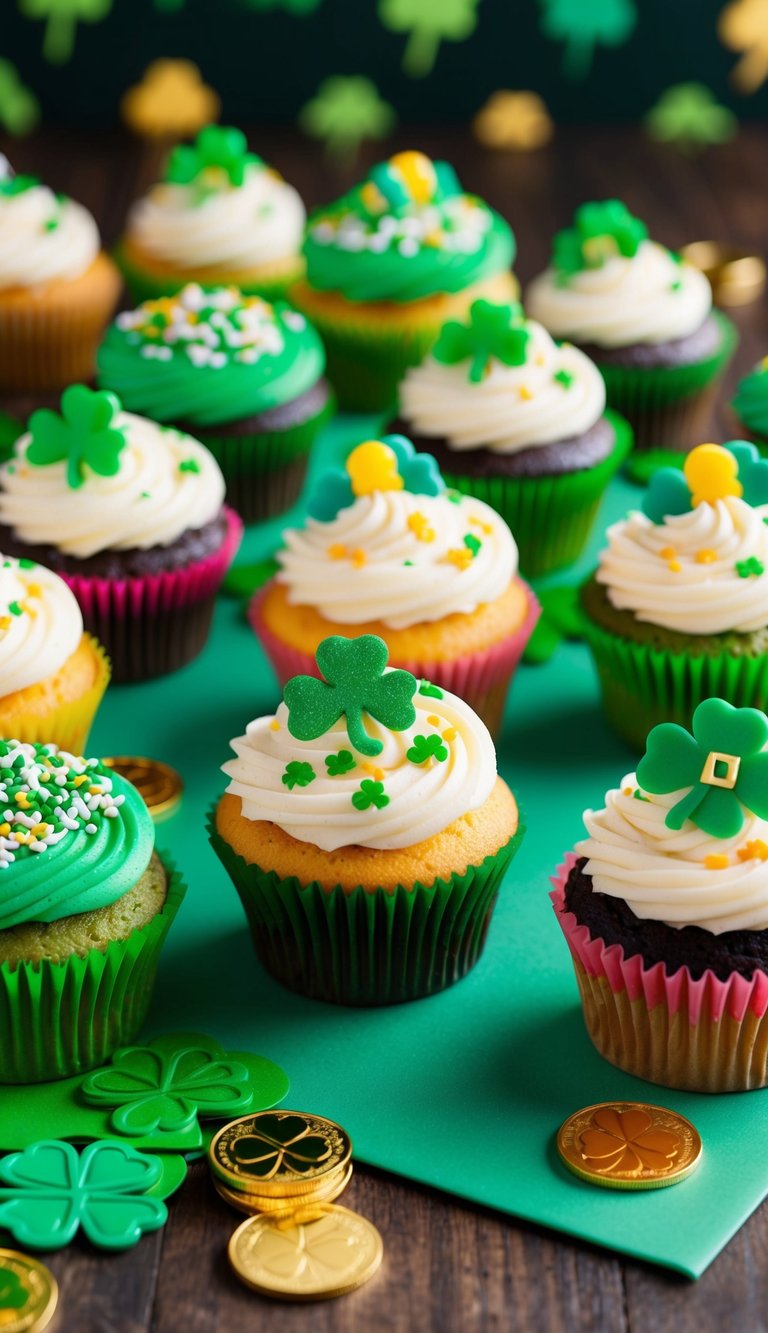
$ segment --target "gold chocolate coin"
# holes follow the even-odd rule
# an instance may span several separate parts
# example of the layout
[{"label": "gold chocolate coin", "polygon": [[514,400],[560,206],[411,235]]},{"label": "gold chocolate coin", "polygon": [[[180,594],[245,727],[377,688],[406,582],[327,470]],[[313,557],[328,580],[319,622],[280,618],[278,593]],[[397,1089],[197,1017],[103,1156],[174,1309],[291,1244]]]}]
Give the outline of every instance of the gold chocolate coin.
[{"label": "gold chocolate coin", "polygon": [[348,1136],[340,1126],[322,1117],[281,1108],[243,1117],[224,1126],[210,1142],[209,1162],[214,1173],[231,1188],[263,1195],[295,1197],[313,1195],[319,1181],[345,1166],[351,1157],[352,1145]]},{"label": "gold chocolate coin", "polygon": [[702,1153],[702,1141],[694,1125],[681,1115],[666,1108],[638,1102],[605,1102],[579,1110],[564,1122],[557,1134],[557,1150],[564,1164],[576,1175],[592,1184],[618,1190],[644,1190],[660,1188],[678,1183],[694,1171],[699,1164]]},{"label": "gold chocolate coin", "polygon": [[40,1262],[19,1252],[7,1249],[0,1249],[0,1330],[4,1333],[40,1333],[49,1323],[55,1311],[58,1298],[58,1287],[53,1274]]},{"label": "gold chocolate coin", "polygon": [[715,301],[722,306],[744,305],[757,299],[761,296],[766,284],[766,264],[761,256],[742,249],[737,249],[712,240],[699,240],[681,247],[680,253],[687,262],[700,269],[707,277],[713,290]]},{"label": "gold chocolate coin", "polygon": [[333,1204],[315,1205],[307,1206],[307,1221],[294,1219],[284,1222],[266,1215],[249,1218],[239,1226],[229,1242],[228,1259],[237,1276],[253,1290],[278,1298],[301,1301],[328,1298],[344,1295],[367,1282],[379,1268],[383,1255],[383,1244],[377,1229],[363,1217],[345,1208]]},{"label": "gold chocolate coin", "polygon": [[105,758],[102,762],[134,785],[144,800],[154,820],[160,821],[174,812],[182,797],[183,783],[181,776],[174,768],[162,761],[142,756],[119,755]]},{"label": "gold chocolate coin", "polygon": [[335,1201],[346,1188],[354,1171],[351,1162],[337,1174],[322,1179],[310,1195],[303,1194],[295,1198],[288,1196],[272,1196],[258,1195],[248,1190],[234,1190],[227,1187],[222,1180],[212,1173],[212,1179],[215,1189],[223,1200],[238,1210],[250,1216],[263,1212],[272,1215],[289,1216],[297,1210],[316,1204]]}]

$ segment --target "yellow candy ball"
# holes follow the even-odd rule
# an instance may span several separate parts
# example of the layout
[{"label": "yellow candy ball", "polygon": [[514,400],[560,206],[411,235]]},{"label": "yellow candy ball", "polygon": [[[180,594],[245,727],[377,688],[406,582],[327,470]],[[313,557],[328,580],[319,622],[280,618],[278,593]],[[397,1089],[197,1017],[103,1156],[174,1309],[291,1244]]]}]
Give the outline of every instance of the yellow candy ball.
[{"label": "yellow candy ball", "polygon": [[402,490],[405,484],[398,471],[397,457],[392,449],[381,441],[371,440],[358,445],[348,456],[346,466],[354,495],[359,497],[377,491]]},{"label": "yellow candy ball", "polygon": [[409,150],[395,154],[390,160],[389,166],[401,176],[411,198],[418,204],[427,204],[433,196],[436,183],[436,176],[434,166],[430,158],[421,152],[414,150]]},{"label": "yellow candy ball", "polygon": [[733,455],[726,449],[714,443],[706,443],[695,448],[687,456],[684,466],[684,474],[690,488],[693,508],[702,503],[714,504],[717,500],[732,496],[740,497],[743,493],[743,487],[738,478],[738,464]]}]

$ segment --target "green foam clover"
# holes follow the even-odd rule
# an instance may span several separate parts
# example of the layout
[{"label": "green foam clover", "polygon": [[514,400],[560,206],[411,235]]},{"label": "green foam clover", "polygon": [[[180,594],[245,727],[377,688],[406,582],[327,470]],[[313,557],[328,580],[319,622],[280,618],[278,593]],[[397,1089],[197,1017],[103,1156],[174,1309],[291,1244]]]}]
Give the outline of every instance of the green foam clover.
[{"label": "green foam clover", "polygon": [[238,128],[209,125],[200,131],[193,145],[180,145],[173,149],[167,165],[165,177],[166,181],[173,184],[187,185],[195,183],[209,171],[217,176],[223,174],[230,185],[237,187],[243,185],[249,167],[261,164],[261,159],[248,151],[246,136]]},{"label": "green foam clover", "polygon": [[350,742],[359,753],[372,757],[382,752],[383,742],[368,733],[363,722],[365,713],[393,731],[403,731],[414,723],[416,714],[412,700],[418,684],[411,673],[400,669],[387,670],[388,650],[383,640],[374,635],[364,635],[354,639],[334,635],[325,639],[317,648],[316,662],[323,679],[301,675],[286,682],[283,697],[289,711],[288,729],[292,736],[302,741],[315,740],[325,734],[344,716]]},{"label": "green foam clover", "polygon": [[45,466],[66,461],[66,480],[69,488],[78,489],[87,479],[87,469],[101,476],[114,476],[119,470],[121,453],[127,442],[125,430],[114,425],[115,418],[123,410],[119,399],[110,392],[92,390],[83,385],[73,385],[65,390],[61,399],[61,414],[48,409],[39,409],[31,415],[29,425],[31,440],[26,452],[26,460],[36,466]]},{"label": "green foam clover", "polygon": [[736,836],[743,826],[745,809],[763,819],[768,818],[768,754],[764,750],[768,737],[768,718],[756,709],[735,707],[720,699],[705,699],[693,714],[692,735],[678,724],[664,723],[654,727],[648,736],[646,752],[637,767],[637,779],[641,788],[653,794],[666,794],[686,789],[681,799],[668,811],[665,822],[668,828],[678,830],[688,818],[704,832],[714,837],[724,839]]},{"label": "green foam clover", "polygon": [[361,783],[359,789],[352,794],[351,800],[354,807],[359,811],[363,812],[373,807],[377,809],[383,809],[389,804],[390,798],[385,792],[383,784],[380,780],[364,779]]},{"label": "green foam clover", "polygon": [[80,1153],[72,1144],[59,1140],[43,1140],[18,1153],[12,1153],[0,1161],[0,1179],[7,1188],[0,1188],[0,1227],[6,1228],[20,1244],[51,1251],[69,1245],[80,1228],[94,1245],[116,1251],[134,1246],[144,1233],[161,1228],[168,1218],[165,1203],[146,1193],[160,1182],[164,1170],[160,1158],[141,1154],[128,1145],[112,1139],[91,1144]]},{"label": "green foam clover", "polygon": [[572,227],[559,232],[553,240],[553,264],[558,273],[569,276],[584,269],[601,267],[607,259],[617,254],[630,258],[635,255],[648,234],[645,224],[631,214],[622,201],[613,199],[583,204],[576,211]]},{"label": "green foam clover", "polygon": [[444,364],[453,365],[469,360],[469,380],[474,383],[482,382],[492,361],[496,360],[508,366],[518,366],[525,363],[530,335],[524,324],[522,307],[519,303],[497,304],[481,299],[471,303],[468,324],[450,320],[443,326],[432,353],[435,359]]},{"label": "green foam clover", "polygon": [[316,775],[313,768],[309,763],[298,761],[292,761],[287,764],[281,780],[283,785],[292,790],[296,787],[306,787],[315,779]]},{"label": "green foam clover", "polygon": [[326,756],[325,761],[328,776],[342,776],[353,770],[357,766],[356,761],[351,751],[344,749],[340,749],[337,753]]},{"label": "green foam clover", "polygon": [[[385,445],[394,453],[398,472],[403,482],[403,490],[419,495],[436,496],[445,493],[446,488],[436,460],[429,454],[417,452],[410,440],[398,434],[380,436],[380,443]],[[322,522],[332,522],[341,510],[352,505],[356,499],[347,467],[326,469],[308,503],[307,512],[310,517]]]},{"label": "green foam clover", "polygon": [[406,752],[406,758],[415,765],[422,765],[427,763],[432,759],[442,762],[448,758],[448,750],[444,742],[439,734],[426,735],[418,734],[413,739],[413,744]]}]

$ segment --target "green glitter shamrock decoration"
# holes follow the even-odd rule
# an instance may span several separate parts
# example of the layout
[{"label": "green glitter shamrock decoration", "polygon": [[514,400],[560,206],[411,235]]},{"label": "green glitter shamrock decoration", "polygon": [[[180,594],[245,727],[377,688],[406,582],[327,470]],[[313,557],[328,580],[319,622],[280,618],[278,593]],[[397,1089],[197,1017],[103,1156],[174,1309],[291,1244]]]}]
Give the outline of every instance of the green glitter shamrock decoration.
[{"label": "green glitter shamrock decoration", "polygon": [[0,1181],[11,1188],[0,1188],[0,1226],[9,1230],[18,1243],[50,1251],[70,1244],[80,1227],[94,1245],[115,1250],[134,1246],[145,1232],[157,1230],[168,1220],[165,1203],[145,1193],[160,1182],[164,1172],[160,1158],[141,1154],[128,1145],[111,1139],[92,1143],[80,1153],[72,1144],[59,1140],[42,1140],[21,1152],[13,1153],[0,1160]]},{"label": "green glitter shamrock decoration", "polygon": [[479,0],[379,0],[379,16],[383,25],[394,32],[410,32],[403,58],[403,70],[413,77],[424,77],[433,70],[441,41],[463,41],[472,34],[477,24],[477,7]]},{"label": "green glitter shamrock decoration", "polygon": [[352,796],[352,803],[355,808],[362,812],[373,806],[378,809],[384,809],[389,803],[389,798],[384,791],[383,782],[376,780],[366,779],[361,782],[359,789]]},{"label": "green glitter shamrock decoration", "polygon": [[9,134],[20,137],[26,135],[35,127],[40,117],[40,107],[37,99],[32,91],[24,85],[14,65],[8,60],[0,58],[0,124]]},{"label": "green glitter shamrock decoration", "polygon": [[25,1284],[15,1271],[4,1268],[0,1270],[0,1312],[23,1309],[29,1298],[29,1292]]},{"label": "green glitter shamrock decoration", "polygon": [[363,141],[384,139],[393,129],[398,119],[394,108],[381,98],[375,84],[367,77],[335,75],[325,79],[320,85],[315,96],[301,110],[298,117],[300,128],[307,134],[324,142],[328,155],[344,161],[352,161]]},{"label": "green glitter shamrock decoration", "polygon": [[112,0],[20,0],[19,7],[24,16],[33,19],[46,19],[46,24],[42,48],[44,58],[51,63],[64,64],[69,60],[73,53],[77,22],[99,22],[108,15],[112,7]]},{"label": "green glitter shamrock decoration", "polygon": [[182,185],[193,184],[207,172],[217,177],[223,174],[230,185],[237,187],[243,185],[249,166],[260,164],[261,159],[248,151],[245,135],[238,128],[209,125],[200,131],[193,145],[178,145],[171,153],[166,170],[165,178],[167,182]]},{"label": "green glitter shamrock decoration", "polygon": [[289,711],[288,730],[298,740],[313,740],[325,734],[344,715],[350,743],[362,754],[372,757],[382,752],[383,742],[366,732],[363,718],[365,712],[391,730],[402,731],[413,725],[416,715],[412,700],[417,684],[411,673],[400,669],[387,671],[388,649],[384,641],[374,635],[364,635],[353,640],[333,635],[322,642],[316,651],[316,662],[324,680],[300,674],[287,682],[283,697]]},{"label": "green glitter shamrock decoration", "polygon": [[327,770],[329,776],[342,776],[351,771],[356,767],[356,761],[350,750],[343,749],[332,755],[326,756],[325,763]]},{"label": "green glitter shamrock decoration", "polygon": [[439,734],[421,735],[414,736],[413,744],[406,752],[406,758],[415,765],[422,765],[429,762],[433,758],[441,762],[448,758],[448,749]]},{"label": "green glitter shamrock decoration", "polygon": [[433,350],[434,359],[444,364],[453,365],[469,359],[469,380],[474,383],[481,382],[494,359],[508,366],[524,365],[530,334],[524,325],[522,308],[519,303],[495,304],[485,300],[476,300],[470,307],[468,324],[450,320],[444,324]]},{"label": "green glitter shamrock decoration", "polygon": [[310,763],[298,761],[291,761],[287,765],[280,781],[292,791],[296,786],[305,787],[315,780],[316,775]]},{"label": "green glitter shamrock decoration", "polygon": [[115,419],[122,409],[120,402],[113,393],[92,390],[82,385],[75,385],[65,389],[61,399],[61,415],[49,409],[40,409],[32,414],[29,424],[31,440],[26,452],[26,461],[38,467],[65,461],[67,486],[78,489],[87,478],[86,468],[101,476],[116,476],[120,466],[120,454],[127,442],[124,430],[113,425]]},{"label": "green glitter shamrock decoration", "polygon": [[655,140],[669,143],[688,151],[714,144],[726,142],[735,134],[738,122],[736,116],[727,108],[718,104],[710,89],[698,82],[684,82],[666,90],[645,117],[645,124],[648,134]]},{"label": "green glitter shamrock decoration", "polygon": [[600,268],[607,259],[617,254],[632,258],[648,235],[645,224],[631,214],[622,201],[612,199],[584,204],[576,210],[572,227],[561,231],[555,236],[553,246],[553,265],[561,275],[571,275],[586,268]]},{"label": "green glitter shamrock decoration", "polygon": [[665,519],[689,512],[694,506],[694,495],[691,480],[695,475],[697,460],[707,456],[731,455],[736,461],[736,468],[731,463],[732,479],[739,484],[730,492],[741,498],[752,507],[768,504],[768,460],[762,459],[756,446],[746,441],[731,441],[721,446],[705,445],[699,446],[682,457],[682,468],[660,467],[652,476],[641,504],[642,511],[656,524],[663,524]]},{"label": "green glitter shamrock decoration", "polygon": [[734,707],[720,699],[707,699],[698,706],[693,716],[692,735],[676,723],[664,723],[653,728],[648,737],[646,751],[637,768],[637,781],[644,790],[653,794],[666,794],[687,788],[684,796],[668,811],[665,822],[668,828],[678,830],[688,818],[704,832],[716,838],[731,838],[738,834],[744,822],[744,808],[763,819],[768,819],[768,754],[764,750],[768,737],[768,718],[756,709]]}]

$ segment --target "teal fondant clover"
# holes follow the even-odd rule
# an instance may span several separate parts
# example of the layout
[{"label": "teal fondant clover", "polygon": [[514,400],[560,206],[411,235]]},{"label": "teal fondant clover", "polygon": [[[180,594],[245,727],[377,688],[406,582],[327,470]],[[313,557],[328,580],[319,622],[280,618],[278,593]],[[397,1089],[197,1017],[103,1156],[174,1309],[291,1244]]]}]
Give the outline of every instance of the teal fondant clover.
[{"label": "teal fondant clover", "polygon": [[433,357],[441,363],[451,365],[469,361],[469,380],[474,383],[482,381],[492,361],[497,360],[508,366],[518,366],[525,363],[530,334],[525,327],[522,306],[518,303],[495,304],[486,300],[476,300],[470,307],[468,323],[450,320],[443,327],[433,349]]},{"label": "teal fondant clover", "polygon": [[[375,442],[388,448],[394,456],[393,474],[402,480],[402,489],[413,494],[436,496],[444,493],[446,488],[436,460],[429,454],[417,452],[410,440],[400,434],[383,435]],[[341,510],[352,505],[357,497],[350,471],[354,471],[355,459],[358,449],[362,450],[365,446],[358,446],[349,453],[345,469],[332,468],[323,473],[316,489],[310,498],[307,509],[310,517],[322,522],[331,522]],[[369,491],[379,489],[372,480]]]},{"label": "teal fondant clover", "polygon": [[[768,461],[761,458],[757,447],[749,442],[737,440],[728,442],[721,446],[702,445],[684,457],[682,469],[670,467],[660,468],[652,477],[641,504],[642,511],[656,524],[662,524],[668,518],[687,512],[693,507],[694,494],[688,480],[693,476],[697,461],[706,451],[711,458],[715,450],[727,451],[736,461],[735,478],[739,487],[723,490],[723,495],[740,493],[740,498],[753,507],[768,504]],[[734,479],[725,473],[726,482],[732,483]]]},{"label": "teal fondant clover", "polygon": [[98,1247],[116,1250],[134,1246],[145,1232],[157,1230],[168,1220],[164,1202],[146,1193],[161,1181],[164,1166],[158,1157],[147,1156],[118,1141],[108,1140],[88,1145],[81,1153],[71,1144],[60,1140],[42,1140],[22,1152],[10,1154],[0,1161],[0,1180],[6,1188],[0,1188],[0,1227],[9,1230],[18,1243],[45,1250],[59,1249],[71,1242],[79,1229]]},{"label": "teal fondant clover", "polygon": [[294,677],[285,684],[283,697],[289,711],[288,730],[296,739],[305,741],[317,739],[329,731],[340,718],[344,716],[350,743],[361,753],[371,757],[380,754],[384,743],[368,733],[364,724],[365,713],[393,731],[403,731],[413,724],[416,714],[412,700],[418,684],[411,673],[398,669],[387,671],[388,651],[385,642],[374,635],[363,635],[354,640],[335,635],[324,640],[317,649],[316,661],[323,679],[302,675]]},{"label": "teal fondant clover", "polygon": [[209,171],[217,176],[223,174],[232,186],[241,186],[244,182],[248,167],[260,164],[261,159],[248,151],[245,135],[238,128],[209,125],[200,131],[193,145],[180,145],[173,149],[167,165],[165,178],[168,183],[185,185],[195,183]]},{"label": "teal fondant clover", "polygon": [[116,476],[120,466],[120,454],[127,442],[125,430],[114,425],[115,419],[122,409],[119,399],[110,392],[92,390],[83,385],[72,385],[61,396],[61,414],[48,409],[39,409],[30,416],[29,428],[31,439],[26,452],[26,461],[36,466],[45,466],[66,461],[66,480],[69,488],[78,489],[87,479],[87,469],[101,476]]},{"label": "teal fondant clover", "polygon": [[653,794],[667,794],[685,789],[685,794],[667,813],[665,824],[672,829],[680,829],[687,818],[710,836],[726,839],[736,836],[742,828],[745,809],[764,819],[768,818],[768,753],[764,748],[768,740],[768,717],[754,708],[736,708],[721,699],[707,699],[698,706],[693,716],[692,735],[678,724],[664,723],[653,728],[647,739],[647,749],[637,768],[637,779],[641,788]]},{"label": "teal fondant clover", "polygon": [[688,512],[691,508],[691,492],[682,470],[669,467],[661,467],[652,477],[641,502],[641,509],[654,524],[663,524],[666,518],[672,517]]},{"label": "teal fondant clover", "polygon": [[553,243],[553,264],[558,273],[571,275],[583,269],[601,267],[607,259],[617,254],[632,258],[648,235],[645,224],[631,214],[622,201],[614,199],[598,202],[586,203],[577,209],[572,226],[557,233]]}]

